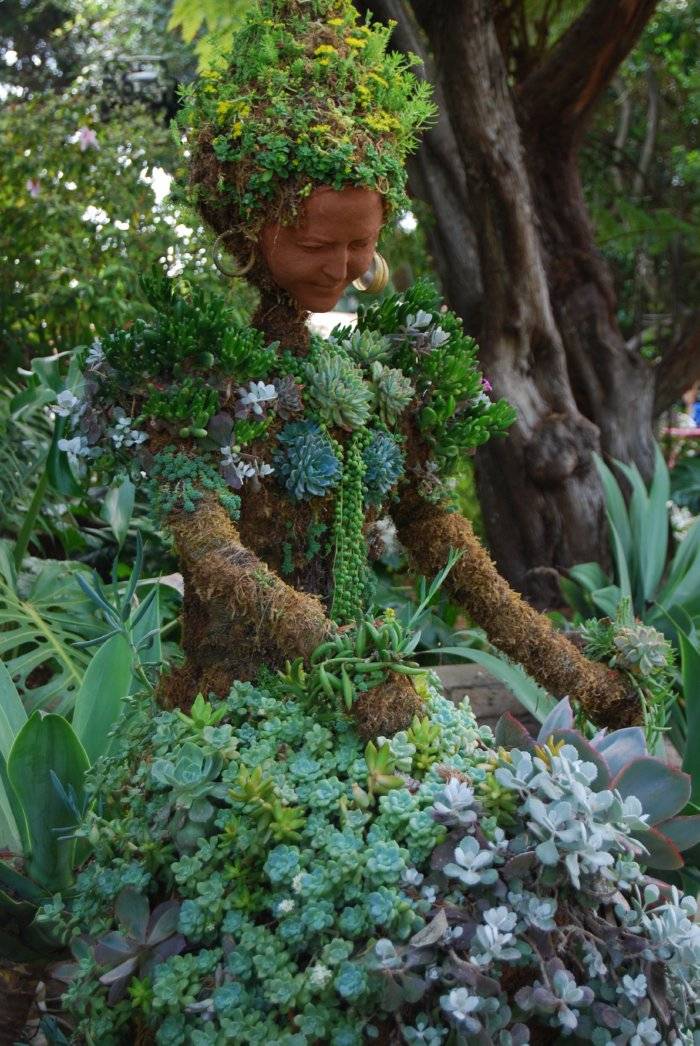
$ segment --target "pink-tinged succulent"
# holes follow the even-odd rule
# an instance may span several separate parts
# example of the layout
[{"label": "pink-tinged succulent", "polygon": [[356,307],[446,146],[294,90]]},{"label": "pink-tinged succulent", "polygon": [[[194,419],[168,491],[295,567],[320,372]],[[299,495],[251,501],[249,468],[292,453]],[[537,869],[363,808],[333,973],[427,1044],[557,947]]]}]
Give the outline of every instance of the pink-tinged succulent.
[{"label": "pink-tinged succulent", "polygon": [[[130,980],[135,976],[149,976],[157,965],[182,952],[186,945],[186,938],[177,932],[180,904],[173,900],[159,904],[151,913],[148,899],[130,887],[125,887],[118,896],[115,905],[115,915],[121,930],[108,932],[96,940],[82,936],[75,939],[71,947],[76,961],[90,956],[107,971],[100,976],[100,983],[109,987],[108,1002],[112,1006],[125,996]],[[51,972],[58,981],[71,982],[79,967],[74,963],[58,963]]]},{"label": "pink-tinged succulent", "polygon": [[536,739],[508,712],[498,722],[495,734],[497,743],[506,748],[517,748],[534,754],[537,748],[565,743],[574,746],[582,759],[595,765],[598,774],[590,785],[595,791],[616,790],[623,799],[633,795],[639,799],[648,818],[649,829],[635,831],[634,835],[645,847],[647,854],[638,859],[650,868],[661,871],[678,870],[684,863],[682,853],[700,843],[700,814],[681,815],[691,798],[691,779],[689,775],[648,754],[643,730],[639,727],[628,727],[609,733],[604,730],[588,741],[576,728],[570,701],[566,698],[558,703],[543,723]]}]

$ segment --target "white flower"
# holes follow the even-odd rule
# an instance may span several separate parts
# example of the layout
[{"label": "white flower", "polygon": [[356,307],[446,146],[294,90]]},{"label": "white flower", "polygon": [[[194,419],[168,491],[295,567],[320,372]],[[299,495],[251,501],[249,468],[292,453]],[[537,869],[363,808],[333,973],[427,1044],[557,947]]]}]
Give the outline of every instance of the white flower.
[{"label": "white flower", "polygon": [[293,878],[291,882],[291,886],[294,893],[300,893],[302,888],[302,881],[304,873],[299,871]]},{"label": "white flower", "polygon": [[327,967],[320,963],[318,963],[309,969],[309,982],[313,987],[322,989],[326,984],[332,975],[331,970]]},{"label": "white flower", "polygon": [[282,899],[277,906],[277,914],[288,914],[295,910],[296,902],[292,899]]}]

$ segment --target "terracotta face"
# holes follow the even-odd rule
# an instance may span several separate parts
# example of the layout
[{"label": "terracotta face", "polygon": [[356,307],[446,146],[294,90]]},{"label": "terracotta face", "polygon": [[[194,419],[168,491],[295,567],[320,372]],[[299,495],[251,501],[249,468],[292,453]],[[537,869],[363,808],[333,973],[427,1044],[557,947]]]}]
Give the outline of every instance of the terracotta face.
[{"label": "terracotta face", "polygon": [[308,197],[300,223],[293,226],[270,224],[263,228],[260,239],[262,254],[274,281],[291,295],[302,309],[323,313],[333,309],[346,287],[370,268],[384,216],[381,195],[375,191],[358,188],[333,189],[321,186]]}]

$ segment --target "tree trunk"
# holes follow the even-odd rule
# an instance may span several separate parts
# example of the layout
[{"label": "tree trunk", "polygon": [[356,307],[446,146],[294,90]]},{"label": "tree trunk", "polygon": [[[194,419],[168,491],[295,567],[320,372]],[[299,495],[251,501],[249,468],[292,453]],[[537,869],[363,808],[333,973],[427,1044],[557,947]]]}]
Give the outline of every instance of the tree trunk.
[{"label": "tree trunk", "polygon": [[28,1018],[33,1001],[34,1003],[39,974],[32,967],[0,961],[0,1046],[11,1046],[20,1040]]},{"label": "tree trunk", "polygon": [[[497,395],[506,397],[518,410],[518,419],[505,441],[493,441],[477,455],[477,480],[489,541],[500,571],[538,607],[559,604],[558,575],[561,569],[588,559],[608,563],[608,541],[603,498],[593,461],[593,451],[634,462],[648,475],[652,461],[653,374],[647,362],[627,347],[615,319],[615,299],[610,272],[596,249],[580,185],[577,152],[588,114],[651,15],[656,0],[592,0],[570,29],[513,91],[508,58],[498,41],[490,0],[464,0],[457,4],[437,4],[432,0],[403,0],[367,0],[366,6],[380,17],[400,20],[396,45],[428,56],[427,69],[437,83],[441,117],[411,173],[411,185],[432,207],[438,231],[428,235],[448,299],[480,342],[482,366]],[[477,245],[478,267],[467,252],[459,270],[458,238]],[[469,213],[458,223],[454,216],[460,200]]]}]

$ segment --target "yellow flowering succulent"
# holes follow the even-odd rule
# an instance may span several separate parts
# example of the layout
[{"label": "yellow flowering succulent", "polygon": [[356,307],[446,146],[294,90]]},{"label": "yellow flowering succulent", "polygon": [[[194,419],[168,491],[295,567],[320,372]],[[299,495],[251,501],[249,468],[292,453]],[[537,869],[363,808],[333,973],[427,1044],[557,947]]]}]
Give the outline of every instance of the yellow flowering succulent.
[{"label": "yellow flowering succulent", "polygon": [[315,48],[314,54],[318,56],[323,55],[337,54],[337,50],[334,46],[327,44],[322,44]]},{"label": "yellow flowering succulent", "polygon": [[345,42],[349,47],[357,49],[361,49],[366,46],[367,40],[357,37],[351,36],[345,37]]}]

